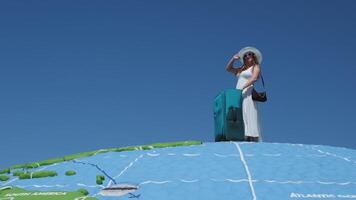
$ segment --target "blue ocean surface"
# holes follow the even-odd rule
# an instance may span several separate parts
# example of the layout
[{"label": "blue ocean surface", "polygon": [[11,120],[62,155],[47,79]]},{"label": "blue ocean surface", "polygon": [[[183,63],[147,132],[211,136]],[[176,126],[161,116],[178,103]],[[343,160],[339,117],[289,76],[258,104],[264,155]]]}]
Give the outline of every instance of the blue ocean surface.
[{"label": "blue ocean surface", "polygon": [[[101,200],[124,199],[132,199],[132,195],[127,194],[119,197],[103,196],[99,193],[103,188],[115,184],[132,184],[139,188],[131,194],[140,195],[137,199],[150,200],[154,199],[171,200],[209,199],[213,200],[220,199],[264,199],[268,200],[285,199],[356,199],[356,150],[337,147],[314,145],[271,143],[223,142],[216,143],[204,143],[200,145],[159,148],[148,150],[137,150],[133,151],[98,153],[92,156],[41,167],[35,170],[56,170],[59,176],[44,178],[39,178],[20,180],[12,176],[9,181],[3,182],[1,186],[12,185],[30,190],[51,191],[74,191],[82,187],[89,191],[89,195]],[[103,172],[93,165],[97,166],[113,179],[106,177],[102,185],[96,185],[96,175],[103,175]],[[66,170],[74,170],[78,173],[73,176],[65,176]]]}]

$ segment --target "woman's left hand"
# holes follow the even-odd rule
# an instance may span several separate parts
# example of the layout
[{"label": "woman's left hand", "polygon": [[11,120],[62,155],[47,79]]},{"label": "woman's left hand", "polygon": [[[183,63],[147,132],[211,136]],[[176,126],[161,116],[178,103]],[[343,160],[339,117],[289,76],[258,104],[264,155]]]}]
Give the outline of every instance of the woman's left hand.
[{"label": "woman's left hand", "polygon": [[251,86],[245,87],[242,89],[241,88],[242,91],[243,96],[252,86],[253,88],[253,85],[249,85]]},{"label": "woman's left hand", "polygon": [[238,53],[234,55],[233,58],[233,59],[238,60],[240,59],[240,57]]}]

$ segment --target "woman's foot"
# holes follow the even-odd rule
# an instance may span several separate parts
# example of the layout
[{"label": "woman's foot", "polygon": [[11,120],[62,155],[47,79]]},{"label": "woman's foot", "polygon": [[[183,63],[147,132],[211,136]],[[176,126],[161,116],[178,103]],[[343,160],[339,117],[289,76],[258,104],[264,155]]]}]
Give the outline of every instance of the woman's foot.
[{"label": "woman's foot", "polygon": [[246,136],[246,139],[245,140],[249,142],[258,142],[259,141],[259,137]]}]

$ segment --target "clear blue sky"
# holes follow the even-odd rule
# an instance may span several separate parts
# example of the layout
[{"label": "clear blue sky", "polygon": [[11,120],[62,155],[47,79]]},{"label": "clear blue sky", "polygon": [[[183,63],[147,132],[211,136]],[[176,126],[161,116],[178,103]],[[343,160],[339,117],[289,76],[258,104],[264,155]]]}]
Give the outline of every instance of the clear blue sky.
[{"label": "clear blue sky", "polygon": [[213,98],[223,89],[236,87],[236,78],[224,70],[228,60],[244,46],[256,46],[263,54],[262,69],[266,83],[269,101],[261,105],[263,136],[265,142],[320,144],[345,147],[356,149],[356,118],[355,93],[356,1],[351,1],[266,1],[142,1],[130,0],[124,1],[9,1],[0,2],[0,89],[1,93],[0,116],[1,155],[0,168],[15,164],[46,159],[95,149],[162,142],[186,140],[199,140],[212,143],[214,134],[213,113]]}]

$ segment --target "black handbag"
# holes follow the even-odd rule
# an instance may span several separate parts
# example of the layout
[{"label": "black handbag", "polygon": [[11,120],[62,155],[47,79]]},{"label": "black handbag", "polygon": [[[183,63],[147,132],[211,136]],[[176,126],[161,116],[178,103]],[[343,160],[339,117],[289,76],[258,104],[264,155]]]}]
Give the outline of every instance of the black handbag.
[{"label": "black handbag", "polygon": [[[263,102],[267,101],[267,98],[266,91],[261,92],[257,92],[253,87],[252,94],[252,99],[255,101]],[[261,77],[264,90],[265,90],[265,86],[262,74],[261,73]]]}]

